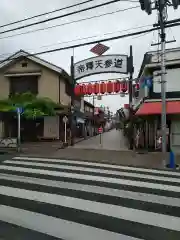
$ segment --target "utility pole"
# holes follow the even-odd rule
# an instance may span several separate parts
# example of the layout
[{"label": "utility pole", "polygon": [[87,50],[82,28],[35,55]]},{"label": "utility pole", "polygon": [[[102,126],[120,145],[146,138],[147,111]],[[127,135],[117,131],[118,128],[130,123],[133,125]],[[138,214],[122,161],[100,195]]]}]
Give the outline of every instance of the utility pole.
[{"label": "utility pole", "polygon": [[133,74],[134,70],[133,63],[133,57],[132,44],[130,47],[129,65],[130,70],[129,83],[129,87],[128,85],[129,91],[129,116],[130,122],[131,126],[130,124],[129,142],[129,146],[130,150],[133,150],[134,145],[133,142],[134,142],[133,137],[133,116],[132,99],[132,88]]},{"label": "utility pole", "polygon": [[71,55],[71,73],[72,89],[71,99],[70,114],[70,121],[71,137],[71,146],[75,145],[74,144],[74,113],[73,115],[74,111],[74,90],[75,86],[74,71],[74,53],[72,57]]},{"label": "utility pole", "polygon": [[160,29],[161,47],[161,89],[162,107],[161,122],[162,140],[162,159],[165,164],[166,164],[166,153],[167,149],[166,128],[166,76],[165,55],[165,49],[166,37],[165,28],[166,12],[165,14],[166,6],[166,0],[159,0],[158,2],[159,20]]},{"label": "utility pole", "polygon": [[[167,164],[166,159],[167,144],[166,129],[166,67],[165,60],[166,48],[165,50],[166,38],[165,27],[168,26],[166,19],[167,15],[166,13],[167,9],[167,6],[173,6],[174,9],[177,9],[180,4],[180,0],[171,0],[173,1],[167,0],[157,0],[153,3],[151,0],[139,0],[141,8],[144,11],[149,15],[151,14],[153,10],[157,9],[158,11],[158,24],[154,24],[154,27],[160,26],[161,52],[161,95],[162,105],[161,122],[162,142],[162,156],[164,164]],[[152,6],[154,3],[154,8]],[[172,42],[174,41],[170,41],[168,42]]]}]

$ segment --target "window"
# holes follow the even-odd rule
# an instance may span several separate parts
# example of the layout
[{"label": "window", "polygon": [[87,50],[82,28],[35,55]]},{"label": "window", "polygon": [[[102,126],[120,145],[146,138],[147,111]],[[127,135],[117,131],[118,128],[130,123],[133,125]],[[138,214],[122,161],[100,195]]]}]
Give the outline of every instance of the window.
[{"label": "window", "polygon": [[27,62],[22,62],[21,66],[23,67],[27,67]]},{"label": "window", "polygon": [[37,94],[38,92],[38,76],[24,76],[20,77],[11,77],[10,80],[10,94],[21,93],[30,92],[34,94]]}]

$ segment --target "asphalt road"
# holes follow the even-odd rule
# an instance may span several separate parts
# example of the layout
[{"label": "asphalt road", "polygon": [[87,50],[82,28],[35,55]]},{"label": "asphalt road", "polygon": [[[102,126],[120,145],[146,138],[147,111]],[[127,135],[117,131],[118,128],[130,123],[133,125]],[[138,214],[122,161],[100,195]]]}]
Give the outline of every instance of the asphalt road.
[{"label": "asphalt road", "polygon": [[125,137],[123,135],[122,131],[120,130],[113,129],[113,130],[106,132],[102,134],[88,139],[80,142],[74,145],[73,148],[88,149],[99,149],[114,150],[118,150],[116,151],[123,150],[128,150],[127,145]]},{"label": "asphalt road", "polygon": [[14,157],[16,158],[4,160],[0,165],[0,238],[11,240],[28,240],[32,239],[39,240],[62,239],[67,240],[90,240],[94,239],[101,240],[143,240],[155,240],[159,239],[168,240],[180,240],[180,172],[176,172],[124,166],[119,166],[81,161],[76,161],[55,159],[26,157]]}]

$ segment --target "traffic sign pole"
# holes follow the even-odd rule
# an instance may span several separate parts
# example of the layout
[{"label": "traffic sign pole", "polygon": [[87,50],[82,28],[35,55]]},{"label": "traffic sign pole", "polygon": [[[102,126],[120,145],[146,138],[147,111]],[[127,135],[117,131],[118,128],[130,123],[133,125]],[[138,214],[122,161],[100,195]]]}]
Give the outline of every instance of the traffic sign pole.
[{"label": "traffic sign pole", "polygon": [[103,128],[101,126],[98,130],[98,131],[100,134],[100,145],[102,145],[102,136]]},{"label": "traffic sign pole", "polygon": [[67,124],[68,120],[67,116],[65,116],[63,117],[64,127],[64,144],[66,147],[67,143]]},{"label": "traffic sign pole", "polygon": [[21,130],[20,132],[21,128],[21,115],[20,117],[21,113],[19,108],[17,108],[17,113],[18,125],[18,129],[17,144],[17,151],[20,152],[21,146]]},{"label": "traffic sign pole", "polygon": [[101,137],[102,133],[100,133],[100,145],[102,145],[102,135]]},{"label": "traffic sign pole", "polygon": [[65,134],[64,141],[66,145],[67,142],[67,125],[65,121]]}]

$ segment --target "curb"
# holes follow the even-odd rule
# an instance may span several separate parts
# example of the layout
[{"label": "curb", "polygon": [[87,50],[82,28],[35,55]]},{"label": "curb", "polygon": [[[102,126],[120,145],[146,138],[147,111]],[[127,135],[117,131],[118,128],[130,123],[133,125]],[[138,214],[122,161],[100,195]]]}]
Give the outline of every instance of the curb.
[{"label": "curb", "polygon": [[[113,169],[113,166],[119,166],[134,167],[138,169],[138,168],[145,169],[160,170],[167,171],[172,171],[179,172],[179,169],[171,169],[163,166],[155,167],[146,166],[145,164],[143,165],[128,164],[128,163],[126,164],[118,162],[110,162],[107,160],[82,160],[82,158],[74,157],[73,158],[63,157],[64,160],[70,160],[75,161],[73,162],[79,161],[83,163],[84,161],[87,162],[103,164],[111,165]],[[20,154],[16,156],[25,157],[30,157],[47,158],[56,159],[60,159],[59,157],[53,156],[41,156],[26,154]]]}]

